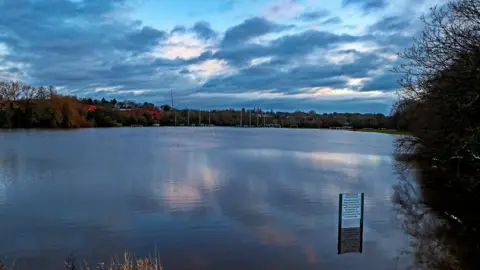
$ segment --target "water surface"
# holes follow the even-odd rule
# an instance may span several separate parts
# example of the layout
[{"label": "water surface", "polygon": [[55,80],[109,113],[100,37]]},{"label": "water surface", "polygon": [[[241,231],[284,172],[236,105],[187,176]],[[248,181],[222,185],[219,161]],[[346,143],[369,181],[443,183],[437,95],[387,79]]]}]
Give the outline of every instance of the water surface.
[{"label": "water surface", "polygon": [[[15,260],[26,269],[62,269],[64,259],[72,252],[80,259],[86,258],[90,261],[107,261],[115,255],[121,257],[125,249],[142,256],[158,251],[165,269],[350,269],[401,269],[398,258],[406,240],[398,225],[391,199],[396,178],[392,164],[394,135],[327,130],[250,129],[228,128],[120,128],[116,129],[87,129],[71,131],[0,131],[0,259]],[[342,192],[365,192],[364,250],[362,254],[337,254],[338,195]]]}]

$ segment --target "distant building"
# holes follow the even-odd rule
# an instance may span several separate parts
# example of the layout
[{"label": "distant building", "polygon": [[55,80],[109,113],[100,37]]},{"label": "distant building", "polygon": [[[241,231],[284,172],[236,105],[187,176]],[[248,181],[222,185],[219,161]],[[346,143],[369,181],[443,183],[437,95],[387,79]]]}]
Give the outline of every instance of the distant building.
[{"label": "distant building", "polygon": [[141,106],[133,101],[124,101],[122,102],[118,102],[114,107],[114,108],[119,109],[135,109],[140,107]]},{"label": "distant building", "polygon": [[100,106],[98,106],[85,104],[84,103],[83,108],[86,111],[94,111],[98,109],[102,109],[102,107]]}]

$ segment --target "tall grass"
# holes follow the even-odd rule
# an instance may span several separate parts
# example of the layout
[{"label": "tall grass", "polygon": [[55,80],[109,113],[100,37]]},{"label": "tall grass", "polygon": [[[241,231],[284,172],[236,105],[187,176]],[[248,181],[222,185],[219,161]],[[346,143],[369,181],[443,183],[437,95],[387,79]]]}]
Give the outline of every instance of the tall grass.
[{"label": "tall grass", "polygon": [[65,261],[65,265],[68,270],[89,270],[93,269],[112,270],[163,270],[160,261],[158,254],[155,254],[155,256],[143,257],[137,257],[125,251],[123,258],[123,260],[113,259],[109,265],[105,265],[105,263],[97,263],[95,267],[91,267],[85,260],[78,268],[75,263],[75,259],[71,257]]},{"label": "tall grass", "polygon": [[[112,259],[111,264],[106,264],[102,262],[97,264],[93,266],[89,265],[86,260],[79,263],[76,262],[76,258],[71,254],[65,261],[65,268],[69,270],[112,270],[164,270],[160,263],[160,260],[158,254],[155,254],[155,256],[141,257],[137,257],[127,252],[125,252],[121,261],[116,258]],[[15,264],[9,265],[5,264],[0,261],[0,270],[23,270],[20,268],[15,266]]]}]

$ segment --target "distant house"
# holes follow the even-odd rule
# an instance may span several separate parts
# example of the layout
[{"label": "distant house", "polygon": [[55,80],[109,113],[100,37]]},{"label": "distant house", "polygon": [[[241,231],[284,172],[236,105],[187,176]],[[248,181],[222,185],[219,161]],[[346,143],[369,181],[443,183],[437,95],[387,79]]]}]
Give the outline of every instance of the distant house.
[{"label": "distant house", "polygon": [[118,102],[115,106],[115,108],[120,109],[135,109],[140,107],[141,106],[133,101],[125,101],[123,102]]},{"label": "distant house", "polygon": [[102,107],[93,105],[84,104],[83,107],[84,110],[87,111],[94,111],[98,109],[102,109]]}]

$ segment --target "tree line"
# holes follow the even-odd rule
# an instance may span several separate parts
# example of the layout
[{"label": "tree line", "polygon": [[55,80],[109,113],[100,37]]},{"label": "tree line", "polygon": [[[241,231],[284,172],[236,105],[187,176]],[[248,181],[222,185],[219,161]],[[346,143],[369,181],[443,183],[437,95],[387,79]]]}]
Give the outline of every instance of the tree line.
[{"label": "tree line", "polygon": [[106,102],[102,103],[102,110],[89,111],[84,109],[84,105],[89,103],[88,99],[84,100],[73,96],[69,96],[58,94],[54,86],[42,86],[37,87],[17,82],[0,82],[0,128],[71,128],[94,127],[109,127],[125,125],[152,125],[155,123],[149,114],[142,115],[126,116],[121,114],[112,107],[106,107]]},{"label": "tree line", "polygon": [[383,128],[394,128],[396,124],[392,122],[390,117],[382,114],[337,113],[326,113],[320,114],[313,111],[307,112],[298,111],[294,112],[270,111],[263,111],[260,109],[246,109],[236,110],[232,109],[222,110],[200,110],[183,109],[179,110],[174,110],[166,111],[164,117],[160,120],[162,125],[196,125],[234,126],[272,126],[287,127],[310,128],[324,128],[349,126],[355,129],[368,128],[378,129]]},{"label": "tree line", "polygon": [[89,126],[82,114],[81,109],[74,98],[59,95],[53,86],[43,87],[45,86],[35,87],[17,82],[0,82],[0,128],[32,128],[37,127],[60,128],[75,128]]},{"label": "tree line", "polygon": [[433,8],[429,16],[422,17],[426,26],[419,38],[415,40],[411,48],[407,49],[399,55],[409,62],[398,67],[393,71],[401,73],[403,77],[399,82],[403,89],[401,98],[394,106],[392,117],[400,127],[410,130],[414,136],[402,139],[399,150],[405,152],[415,152],[415,157],[429,160],[433,159],[447,163],[451,162],[455,163],[460,162],[453,157],[471,160],[480,160],[480,17],[480,2],[475,0],[452,1],[449,5]]},{"label": "tree line", "polygon": [[[392,116],[401,128],[408,129],[413,136],[406,136],[398,139],[396,152],[399,162],[400,182],[396,187],[395,201],[406,220],[405,230],[412,238],[412,251],[418,269],[480,269],[478,257],[480,253],[480,0],[456,0],[444,5],[432,8],[429,14],[422,17],[425,26],[422,33],[413,42],[412,46],[399,54],[405,60],[405,64],[396,67],[393,71],[404,75],[399,82],[403,89],[400,100],[395,104]],[[415,167],[416,183],[412,181],[407,172],[413,166]]]},{"label": "tree line", "polygon": [[[313,110],[308,112],[296,111],[297,112],[265,111],[259,108],[235,110],[236,109],[216,110],[174,109],[166,104],[157,107],[152,102],[137,103],[133,101],[122,101],[103,99],[80,98],[58,94],[53,86],[43,87],[45,86],[36,87],[16,82],[1,82],[0,87],[0,128],[69,128],[92,127],[111,127],[137,125],[148,126],[156,125],[167,126],[207,125],[224,126],[273,126],[307,128],[324,128],[350,126],[355,129],[367,128],[378,129],[396,129],[400,126],[396,122],[395,118],[381,114],[337,113],[317,113]],[[122,113],[122,109],[157,109],[163,111],[163,116],[156,118],[147,113],[133,114]],[[94,105],[96,110],[86,110],[85,105]]]}]

